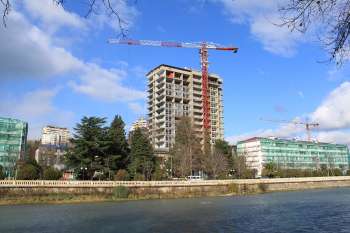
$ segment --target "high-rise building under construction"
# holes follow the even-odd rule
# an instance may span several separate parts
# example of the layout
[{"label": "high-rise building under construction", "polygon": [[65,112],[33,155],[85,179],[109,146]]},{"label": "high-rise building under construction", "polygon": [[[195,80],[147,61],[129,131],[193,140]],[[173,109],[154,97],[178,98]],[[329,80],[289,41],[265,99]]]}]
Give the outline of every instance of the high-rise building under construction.
[{"label": "high-rise building under construction", "polygon": [[[187,116],[191,119],[195,131],[203,143],[204,126],[203,123],[204,119],[203,102],[202,76],[201,72],[186,68],[181,68],[162,64],[154,68],[147,74],[148,82],[148,114],[149,122],[148,126],[152,144],[157,152],[163,152],[167,153],[172,145],[175,141],[175,129],[176,121],[183,116]],[[208,74],[208,86],[207,93],[209,104],[209,126],[207,130],[210,135],[211,142],[213,143],[218,139],[223,139],[224,135],[223,128],[222,82],[221,78],[215,74]]]}]

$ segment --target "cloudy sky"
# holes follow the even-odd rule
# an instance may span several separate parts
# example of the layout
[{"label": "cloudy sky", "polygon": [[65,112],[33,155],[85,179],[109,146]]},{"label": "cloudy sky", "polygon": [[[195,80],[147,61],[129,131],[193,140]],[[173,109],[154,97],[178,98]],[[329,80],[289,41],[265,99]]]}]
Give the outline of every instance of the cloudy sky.
[{"label": "cloudy sky", "polygon": [[[288,29],[275,26],[278,22],[277,1],[243,0],[200,0],[192,1],[182,0],[172,1],[142,0],[126,2],[115,0],[115,4],[121,15],[128,22],[129,38],[140,39],[180,41],[208,41],[237,46],[241,49],[237,54],[211,51],[209,58],[210,62],[210,71],[219,74],[224,80],[224,104],[225,138],[231,142],[253,136],[305,137],[305,131],[302,127],[291,124],[282,125],[261,121],[260,117],[273,119],[309,121],[320,122],[320,126],[312,135],[325,142],[350,143],[350,92],[349,69],[347,65],[337,69],[333,64],[321,62],[328,58],[317,39],[317,35],[292,33]],[[115,114],[121,114],[128,126],[140,116],[146,115],[146,85],[145,72],[162,63],[176,66],[200,69],[198,52],[190,49],[121,46],[106,44],[107,39],[116,37],[119,33],[117,21],[101,14],[84,17],[87,11],[84,1],[66,1],[65,9],[59,6],[54,5],[52,0],[13,0],[13,7],[6,21],[7,27],[0,25],[0,115],[18,118],[29,122],[29,138],[39,138],[41,128],[48,124],[72,128],[84,116],[105,116],[110,121]]]}]

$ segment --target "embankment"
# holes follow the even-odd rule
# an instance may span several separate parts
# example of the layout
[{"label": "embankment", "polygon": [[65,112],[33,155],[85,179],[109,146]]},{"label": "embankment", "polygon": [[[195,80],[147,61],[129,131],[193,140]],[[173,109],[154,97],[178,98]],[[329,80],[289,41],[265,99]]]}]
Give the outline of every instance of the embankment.
[{"label": "embankment", "polygon": [[[350,176],[342,176],[340,177],[319,177],[297,178],[259,179],[233,180],[217,180],[195,181],[55,181],[35,180],[31,181],[19,180],[0,180],[0,204],[33,203],[61,203],[74,202],[97,201],[108,201],[124,199],[144,199],[167,198],[194,197],[229,195],[237,195],[281,191],[286,191],[310,189],[321,188],[346,187],[350,187]],[[122,196],[119,192],[122,191]]]}]

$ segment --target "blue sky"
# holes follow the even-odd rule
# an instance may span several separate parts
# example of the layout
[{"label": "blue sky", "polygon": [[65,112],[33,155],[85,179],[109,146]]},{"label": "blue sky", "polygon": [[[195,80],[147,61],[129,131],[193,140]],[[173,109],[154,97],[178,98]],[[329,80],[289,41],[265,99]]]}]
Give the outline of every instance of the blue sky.
[{"label": "blue sky", "polygon": [[[238,54],[226,52],[210,51],[210,72],[219,74],[224,79],[224,111],[225,137],[231,142],[253,136],[305,137],[304,130],[296,125],[281,125],[260,121],[260,117],[275,119],[317,121],[321,125],[313,135],[320,140],[329,142],[350,143],[350,85],[347,65],[337,69],[333,64],[319,62],[327,59],[327,55],[313,33],[303,35],[275,26],[274,22],[278,23],[277,1],[216,0],[178,1],[138,0],[136,5],[132,0],[129,4],[119,0],[115,0],[116,7],[120,10],[122,17],[128,21],[129,38],[140,39],[178,41],[207,41],[240,47]],[[72,128],[84,116],[105,116],[110,121],[116,113],[121,115],[128,126],[139,117],[146,114],[145,97],[146,80],[145,75],[147,71],[160,64],[166,64],[183,67],[200,68],[198,51],[194,49],[183,49],[110,45],[106,41],[119,33],[117,22],[103,14],[84,18],[85,9],[79,1],[68,1],[65,9],[53,5],[51,0],[30,0],[14,1],[13,8],[7,20],[7,28],[0,27],[0,99],[0,115],[18,118],[29,122],[30,129],[29,138],[39,138],[41,127],[48,124]]]}]

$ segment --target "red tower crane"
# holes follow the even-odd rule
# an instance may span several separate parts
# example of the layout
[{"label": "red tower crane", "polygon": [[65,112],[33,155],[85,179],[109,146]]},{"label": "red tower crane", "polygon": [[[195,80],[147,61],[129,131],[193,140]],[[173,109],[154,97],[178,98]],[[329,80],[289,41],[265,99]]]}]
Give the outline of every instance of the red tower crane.
[{"label": "red tower crane", "polygon": [[199,49],[200,58],[202,75],[202,92],[203,114],[203,125],[205,129],[210,129],[210,108],[208,92],[208,51],[209,49],[225,51],[231,51],[235,53],[238,51],[238,47],[223,46],[215,43],[207,42],[175,42],[143,40],[119,39],[110,39],[107,41],[111,44],[135,45],[150,46],[170,47],[183,48],[195,48]]},{"label": "red tower crane", "polygon": [[319,123],[313,123],[307,122],[295,121],[277,120],[268,119],[260,118],[260,120],[265,121],[277,123],[286,124],[304,125],[307,132],[308,140],[309,141],[311,141],[311,132],[312,128],[318,127],[319,125]]}]

